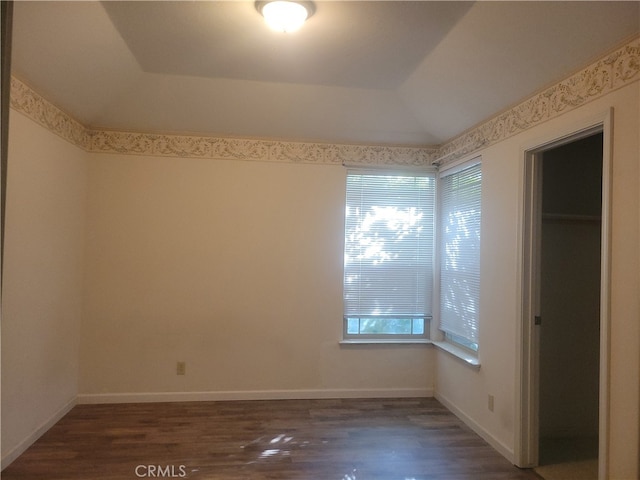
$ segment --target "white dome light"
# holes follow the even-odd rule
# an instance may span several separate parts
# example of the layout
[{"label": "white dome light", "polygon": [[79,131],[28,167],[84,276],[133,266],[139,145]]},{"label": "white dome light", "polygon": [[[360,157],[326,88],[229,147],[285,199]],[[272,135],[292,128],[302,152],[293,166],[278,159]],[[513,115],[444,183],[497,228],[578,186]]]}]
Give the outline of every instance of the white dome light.
[{"label": "white dome light", "polygon": [[264,17],[268,25],[274,30],[284,32],[292,32],[298,30],[313,13],[313,4],[310,2],[301,2],[286,0],[276,0],[274,1],[264,1],[256,2],[256,8]]}]

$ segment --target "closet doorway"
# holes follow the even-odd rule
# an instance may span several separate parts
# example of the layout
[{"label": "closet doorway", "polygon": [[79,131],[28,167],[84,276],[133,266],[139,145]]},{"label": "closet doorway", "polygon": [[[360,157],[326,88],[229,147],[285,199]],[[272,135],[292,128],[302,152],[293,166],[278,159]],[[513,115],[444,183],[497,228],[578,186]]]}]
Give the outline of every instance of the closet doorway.
[{"label": "closet doorway", "polygon": [[605,155],[605,136],[601,125],[527,152],[525,188],[524,273],[522,396],[522,448],[520,466],[537,467],[536,471],[545,479],[567,478],[596,479],[605,472],[606,424],[607,399],[606,372],[608,332],[608,203],[609,162]]},{"label": "closet doorway", "polygon": [[601,234],[602,202],[602,132],[542,152],[542,214],[540,247],[539,394],[538,398],[539,454],[538,465],[542,467],[570,464],[563,467],[582,472],[580,479],[597,479],[599,408],[599,362]]}]

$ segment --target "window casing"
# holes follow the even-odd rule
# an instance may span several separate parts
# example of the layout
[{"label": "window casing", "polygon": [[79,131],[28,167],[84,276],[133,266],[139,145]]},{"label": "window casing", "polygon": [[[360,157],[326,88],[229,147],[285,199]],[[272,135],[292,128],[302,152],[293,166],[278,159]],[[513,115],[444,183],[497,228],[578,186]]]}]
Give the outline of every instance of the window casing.
[{"label": "window casing", "polygon": [[344,276],[344,339],[405,339],[428,338],[432,307],[435,197],[435,173],[417,174],[396,174],[375,172],[349,171],[347,175],[347,188],[345,222]]},{"label": "window casing", "polygon": [[440,289],[439,328],[444,332],[446,340],[476,352],[478,348],[478,331],[480,288],[481,195],[482,179],[481,164],[477,162],[440,173],[439,196],[439,261]]}]

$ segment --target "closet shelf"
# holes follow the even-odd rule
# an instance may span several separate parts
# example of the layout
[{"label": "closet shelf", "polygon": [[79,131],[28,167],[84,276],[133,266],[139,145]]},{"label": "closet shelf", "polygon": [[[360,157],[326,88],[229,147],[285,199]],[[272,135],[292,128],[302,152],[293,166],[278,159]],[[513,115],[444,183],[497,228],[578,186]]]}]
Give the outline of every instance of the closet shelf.
[{"label": "closet shelf", "polygon": [[585,215],[567,214],[563,214],[543,213],[542,220],[547,222],[570,223],[601,223],[601,216],[597,215]]}]

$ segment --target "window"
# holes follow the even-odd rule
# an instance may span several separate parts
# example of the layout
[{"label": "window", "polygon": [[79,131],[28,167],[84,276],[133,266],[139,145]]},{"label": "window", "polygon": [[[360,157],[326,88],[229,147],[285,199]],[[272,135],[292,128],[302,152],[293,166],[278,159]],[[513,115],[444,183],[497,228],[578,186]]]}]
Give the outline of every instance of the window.
[{"label": "window", "polygon": [[435,174],[411,175],[399,175],[359,172],[348,172],[345,221],[344,288],[344,339],[428,338],[428,322],[431,317],[434,235]]},{"label": "window", "polygon": [[440,328],[445,334],[446,339],[474,351],[478,351],[478,332],[480,273],[481,186],[481,165],[478,163],[442,173],[440,179],[440,298]]}]

